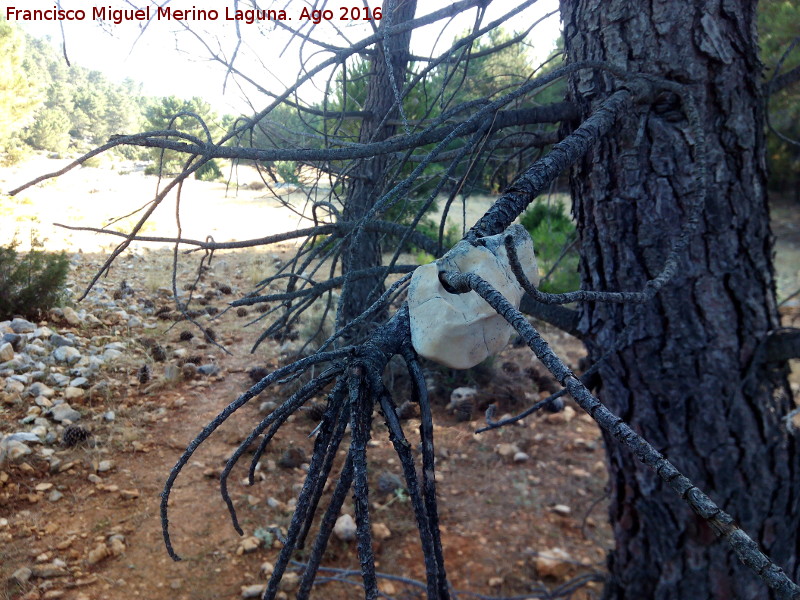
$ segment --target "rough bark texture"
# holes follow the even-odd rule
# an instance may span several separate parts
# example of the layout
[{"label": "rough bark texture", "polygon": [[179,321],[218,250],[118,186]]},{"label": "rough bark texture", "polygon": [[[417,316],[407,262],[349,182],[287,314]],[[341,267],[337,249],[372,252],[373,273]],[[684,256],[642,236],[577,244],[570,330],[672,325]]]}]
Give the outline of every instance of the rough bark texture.
[{"label": "rough bark texture", "polygon": [[[568,60],[604,60],[631,72],[645,72],[689,85],[698,102],[708,146],[709,193],[701,224],[692,239],[678,275],[637,322],[632,344],[612,358],[602,370],[601,400],[639,432],[740,523],[796,581],[798,574],[798,537],[800,530],[800,478],[796,440],[789,436],[780,418],[792,407],[781,365],[751,368],[760,340],[778,324],[765,185],[762,97],[755,31],[755,2],[741,0],[658,1],[643,3],[620,0],[561,0]],[[616,135],[605,140],[572,173],[574,209],[581,241],[583,286],[595,290],[636,290],[657,274],[687,212],[692,197],[691,134],[679,99],[663,93],[652,106],[639,107],[622,118]],[[610,578],[604,595],[608,599],[753,599],[770,597],[763,583],[737,561],[730,550],[626,450],[607,439],[611,495],[610,514],[617,546],[609,555]],[[597,359],[612,344],[636,308],[610,305],[584,305],[580,325],[591,355]],[[586,114],[614,88],[611,77],[603,73],[584,71],[573,79],[570,93]]]},{"label": "rough bark texture", "polygon": [[[396,104],[395,89],[402,91],[409,54],[410,30],[396,35],[389,36],[385,43],[376,43],[371,60],[371,74],[368,84],[364,111],[371,116],[363,121],[359,135],[359,143],[380,142],[394,135],[396,127],[385,123],[396,119],[399,114]],[[350,176],[343,215],[345,221],[359,221],[372,207],[383,191],[389,156],[382,154],[359,161]],[[345,249],[343,268],[345,272],[373,268],[381,265],[381,234],[373,231],[362,231],[355,242],[350,242]],[[384,290],[378,278],[364,278],[345,286],[342,299],[342,314],[345,324],[360,315]],[[388,22],[394,25],[413,19],[416,8],[416,0],[395,0],[390,22],[385,14],[380,26],[384,28]],[[382,315],[378,315],[372,322],[379,322]],[[391,10],[388,2],[385,9]]]}]

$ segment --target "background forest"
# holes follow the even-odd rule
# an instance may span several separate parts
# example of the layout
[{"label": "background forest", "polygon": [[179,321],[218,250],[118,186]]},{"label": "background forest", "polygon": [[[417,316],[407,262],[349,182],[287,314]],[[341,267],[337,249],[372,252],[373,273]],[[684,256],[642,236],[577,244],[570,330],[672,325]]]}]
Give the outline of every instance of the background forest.
[{"label": "background forest", "polygon": [[[0,16],[0,159],[6,165],[16,163],[38,151],[64,156],[77,156],[107,141],[111,135],[166,128],[172,115],[187,112],[201,116],[209,126],[213,138],[231,128],[236,116],[219,114],[203,98],[149,97],[142,94],[140,83],[127,79],[116,83],[103,74],[77,65],[69,66],[49,41],[32,37]],[[348,64],[346,87],[339,78],[331,96],[336,100],[315,106],[320,116],[314,120],[283,105],[274,111],[268,127],[260,127],[252,143],[258,147],[322,147],[320,132],[358,139],[357,121],[322,116],[340,111],[361,111],[366,94],[368,63],[360,58]],[[469,62],[468,72],[457,74],[465,80],[448,104],[455,105],[486,96],[518,83],[531,68],[524,43],[497,29],[485,40],[479,40],[473,50],[479,57]],[[800,148],[789,140],[800,138],[800,91],[796,85],[786,87],[770,101],[770,125],[781,134],[768,136],[768,156],[771,189],[800,199]],[[774,0],[759,3],[759,38],[769,77],[796,35],[796,26],[800,19],[800,7],[793,2]],[[426,103],[428,91],[432,97],[444,79],[455,76],[444,65],[406,98],[404,108],[409,119],[438,117],[443,107]],[[515,165],[505,162],[501,169],[480,168],[483,190],[495,193],[505,187],[527,157],[521,152]],[[129,159],[157,160],[158,152],[122,145],[111,151]],[[194,119],[184,118],[174,122],[172,127],[198,136],[203,131]],[[556,84],[538,96],[542,105],[563,98],[563,84]],[[780,65],[784,74],[800,64],[800,52],[789,52]],[[291,179],[298,166],[292,163],[276,165],[284,179]],[[558,50],[538,74],[545,73],[561,64]],[[493,48],[506,43],[505,49],[480,57],[482,47]],[[177,168],[177,155],[165,155],[166,168]],[[431,164],[429,176],[435,177],[442,169]],[[220,174],[216,168],[203,173]]]}]

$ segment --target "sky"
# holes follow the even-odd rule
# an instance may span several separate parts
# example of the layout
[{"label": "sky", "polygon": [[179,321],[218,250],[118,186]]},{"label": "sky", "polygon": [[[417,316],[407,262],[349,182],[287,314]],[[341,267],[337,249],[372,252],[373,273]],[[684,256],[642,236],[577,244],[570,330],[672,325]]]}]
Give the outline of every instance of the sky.
[{"label": "sky", "polygon": [[[247,0],[172,0],[166,5],[173,10],[187,10],[187,18],[153,19],[149,22],[132,19],[100,26],[92,17],[92,10],[131,9],[132,5],[146,6],[149,0],[60,0],[61,10],[84,10],[85,19],[41,22],[24,21],[18,12],[16,22],[32,35],[39,37],[49,36],[60,51],[63,30],[67,55],[71,63],[102,72],[115,82],[130,78],[142,84],[144,95],[189,97],[202,96],[220,112],[247,113],[266,105],[267,99],[245,83],[237,85],[210,53],[231,57],[238,46],[237,23],[242,42],[236,55],[236,66],[266,88],[278,94],[297,79],[301,58],[307,62],[329,57],[330,53],[320,53],[310,44],[301,45],[296,37],[290,49],[284,49],[291,36],[270,22],[230,21],[237,4],[243,10],[253,3]],[[323,0],[261,0],[259,7],[286,11],[286,24],[295,27],[303,20],[305,32],[332,45],[346,46],[371,34],[372,23],[364,20],[363,0],[328,0],[324,3],[332,20],[321,19],[316,25],[309,19],[302,20],[304,8],[323,5]],[[472,26],[476,13],[474,9],[449,23],[442,32],[442,21],[415,32],[412,38],[412,53],[426,55],[443,51],[455,37]],[[552,50],[560,28],[557,15],[539,24],[529,37],[531,59],[536,65]],[[557,0],[540,0],[510,21],[506,28],[520,28],[557,9]],[[55,9],[57,0],[0,0],[3,13],[15,21],[12,9]],[[492,0],[483,23],[489,22],[517,6],[516,0]],[[416,17],[420,17],[452,3],[444,0],[419,1]],[[307,102],[320,99],[325,79],[318,79],[302,91]],[[341,21],[344,9],[349,9],[348,16],[362,19]],[[208,11],[212,9],[217,11],[217,20],[210,20]],[[369,0],[372,9],[387,3]],[[151,17],[156,14],[155,2],[151,1]]]}]

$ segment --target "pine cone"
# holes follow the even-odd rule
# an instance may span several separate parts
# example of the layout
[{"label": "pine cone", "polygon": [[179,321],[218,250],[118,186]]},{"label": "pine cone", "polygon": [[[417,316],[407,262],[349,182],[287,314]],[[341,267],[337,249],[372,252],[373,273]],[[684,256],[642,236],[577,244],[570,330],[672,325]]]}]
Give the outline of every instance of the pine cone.
[{"label": "pine cone", "polygon": [[308,419],[316,423],[321,421],[326,409],[326,405],[322,403],[316,402],[312,402],[306,408],[305,406],[303,411]]},{"label": "pine cone", "polygon": [[138,370],[136,376],[139,383],[143,385],[149,382],[151,378],[151,372],[150,368],[147,364],[143,364]]},{"label": "pine cone", "polygon": [[153,359],[157,362],[164,362],[167,357],[166,349],[165,351],[164,347],[158,344],[154,344],[150,349],[150,353]]},{"label": "pine cone", "polygon": [[91,437],[91,432],[83,427],[75,425],[69,425],[64,429],[62,437],[62,442],[65,447],[72,447],[85,441]]},{"label": "pine cone", "polygon": [[248,375],[253,383],[258,383],[262,379],[268,375],[271,371],[265,367],[260,366],[252,367],[247,371]]}]

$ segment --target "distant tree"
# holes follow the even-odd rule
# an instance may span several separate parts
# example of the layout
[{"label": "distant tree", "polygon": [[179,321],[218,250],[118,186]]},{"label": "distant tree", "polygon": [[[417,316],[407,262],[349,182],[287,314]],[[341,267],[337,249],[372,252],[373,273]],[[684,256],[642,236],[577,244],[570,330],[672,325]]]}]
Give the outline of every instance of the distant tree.
[{"label": "distant tree", "polygon": [[[208,141],[210,135],[216,136],[219,132],[215,123],[217,116],[208,103],[201,98],[182,99],[174,96],[159,98],[154,98],[145,110],[145,122],[147,127],[154,130],[180,130],[204,142]],[[151,153],[151,157],[155,164],[153,172],[162,168],[167,172],[180,171],[185,160],[180,153],[155,149]],[[207,132],[205,127],[209,128]]]},{"label": "distant tree", "polygon": [[784,0],[763,0],[759,4],[759,38],[762,60],[767,68],[766,77],[772,87],[767,108],[770,122],[776,133],[767,137],[767,162],[769,169],[768,183],[771,189],[791,194],[800,203],[800,32],[797,27],[800,22],[800,4]]},{"label": "distant tree", "polygon": [[0,17],[0,140],[5,139],[13,133],[20,130],[29,124],[42,100],[42,84],[25,71],[25,35],[16,27],[11,25],[4,17]]}]

